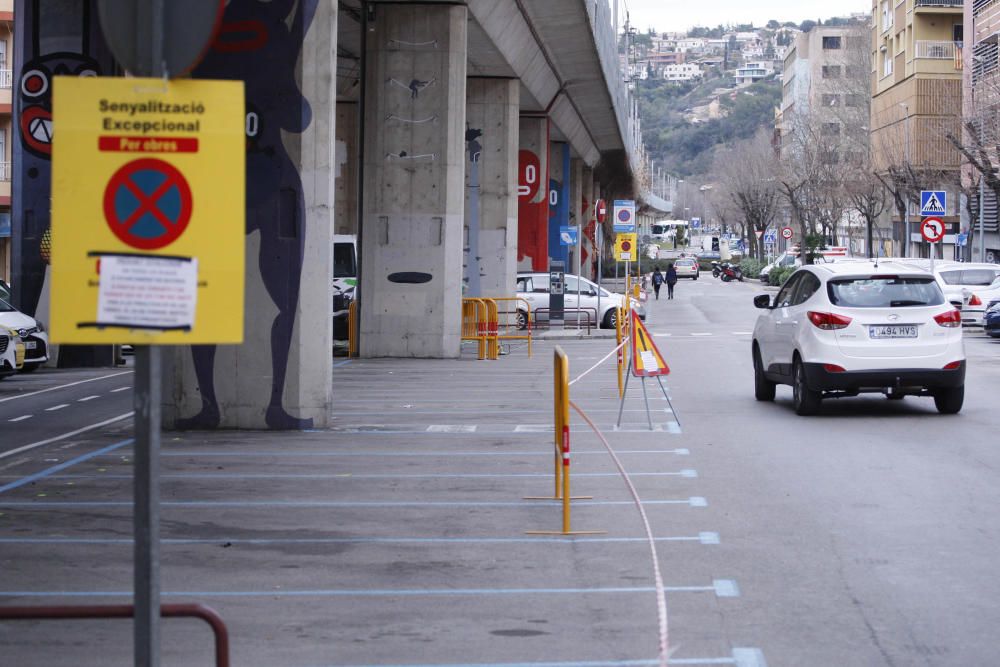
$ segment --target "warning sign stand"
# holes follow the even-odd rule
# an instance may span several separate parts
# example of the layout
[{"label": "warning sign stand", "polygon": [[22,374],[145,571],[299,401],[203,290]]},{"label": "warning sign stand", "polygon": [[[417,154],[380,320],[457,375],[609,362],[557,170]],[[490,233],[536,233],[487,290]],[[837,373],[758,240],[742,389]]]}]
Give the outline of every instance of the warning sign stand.
[{"label": "warning sign stand", "polygon": [[622,392],[616,428],[621,427],[624,404],[627,396],[629,377],[633,375],[640,378],[647,417],[647,421],[650,431],[654,430],[645,381],[649,377],[655,377],[663,395],[678,426],[680,426],[680,421],[662,381],[662,376],[669,375],[670,369],[645,326],[637,316],[630,317],[631,357],[629,364],[631,372],[626,374],[624,390]]}]

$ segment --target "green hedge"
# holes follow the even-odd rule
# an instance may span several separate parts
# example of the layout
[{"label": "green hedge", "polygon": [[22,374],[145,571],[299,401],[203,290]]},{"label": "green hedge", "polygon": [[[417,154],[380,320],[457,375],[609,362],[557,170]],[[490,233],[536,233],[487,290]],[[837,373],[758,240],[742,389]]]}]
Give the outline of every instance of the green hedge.
[{"label": "green hedge", "polygon": [[796,271],[798,267],[790,266],[784,267],[776,267],[769,272],[769,283],[772,285],[783,285],[790,275]]},{"label": "green hedge", "polygon": [[765,264],[759,260],[754,258],[745,258],[740,263],[740,268],[745,278],[756,279],[760,277],[760,271]]}]

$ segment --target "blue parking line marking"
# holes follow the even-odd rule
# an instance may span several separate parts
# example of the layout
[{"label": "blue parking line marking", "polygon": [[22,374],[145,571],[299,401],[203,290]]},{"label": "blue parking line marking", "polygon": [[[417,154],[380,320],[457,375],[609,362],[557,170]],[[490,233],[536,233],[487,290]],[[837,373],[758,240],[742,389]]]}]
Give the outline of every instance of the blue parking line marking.
[{"label": "blue parking line marking", "polygon": [[[479,507],[513,507],[522,508],[527,506],[525,502],[507,501],[480,501],[468,502],[446,501],[251,501],[247,500],[227,501],[171,501],[161,501],[160,507],[226,507],[230,508],[249,507],[274,508],[283,507],[318,508],[351,507],[383,508],[454,507],[458,508]],[[33,500],[31,501],[0,501],[0,507],[36,508],[41,509],[55,507],[133,507],[133,501],[57,501]],[[702,499],[691,498],[679,500],[644,500],[643,505],[684,505],[703,507]],[[575,501],[573,506],[610,506],[635,505],[633,500],[625,501]],[[548,506],[561,507],[561,501],[536,501],[534,506]]]},{"label": "blue parking line marking", "polygon": [[[549,458],[553,456],[552,452],[539,449],[528,451],[505,450],[501,451],[417,451],[360,451],[356,452],[334,451],[313,451],[303,452],[281,451],[240,451],[218,450],[192,450],[172,451],[166,446],[161,453],[162,457],[254,457],[261,456],[291,458],[306,457],[457,457],[496,457],[543,456]],[[654,450],[616,450],[617,455],[627,454],[644,455],[661,454],[690,455],[690,450],[685,448]],[[573,450],[573,456],[598,455],[607,456],[607,449]]]},{"label": "blue parking line marking", "polygon": [[130,438],[101,449],[75,458],[60,464],[51,467],[38,473],[33,474],[10,483],[0,486],[0,494],[26,485],[42,479],[61,471],[93,458],[110,453],[124,446],[132,443],[134,439]]},{"label": "blue parking line marking", "polygon": [[[258,480],[341,480],[351,479],[366,480],[427,479],[515,479],[519,478],[536,479],[552,478],[552,473],[404,473],[397,474],[379,473],[228,473],[206,472],[208,473],[165,473],[160,475],[160,479],[186,480],[213,479],[241,480],[245,479]],[[51,475],[50,479],[91,480],[95,479],[114,480],[129,480],[134,477],[130,474],[67,474],[65,475]],[[629,473],[630,477],[668,477],[697,478],[697,472],[686,469],[676,472],[645,472]],[[572,477],[599,478],[619,478],[620,472],[574,472]]]},{"label": "blue parking line marking", "polygon": [[[442,597],[542,595],[645,594],[657,592],[655,586],[629,587],[557,588],[529,588],[405,589],[342,589],[231,591],[163,591],[162,597],[205,597],[228,598],[293,597]],[[132,597],[134,593],[130,590],[116,591],[0,591],[0,597],[56,598],[61,597],[93,597],[97,598]],[[665,586],[664,591],[672,593],[690,592],[695,593],[714,592],[713,586]]]},{"label": "blue parking line marking", "polygon": [[[188,545],[228,543],[235,545],[280,545],[365,544],[536,544],[625,543],[648,543],[648,537],[558,537],[554,536],[455,538],[419,537],[274,538],[240,538],[221,536],[217,538],[162,538],[160,543],[168,545]],[[135,542],[131,538],[0,537],[0,544],[81,544],[104,545],[131,545]],[[698,542],[702,544],[719,544],[718,534],[705,532],[696,537],[655,537],[655,542]]]},{"label": "blue parking line marking", "polygon": [[333,364],[332,368],[339,368],[347,365],[352,363],[352,359],[348,359],[343,361]]}]

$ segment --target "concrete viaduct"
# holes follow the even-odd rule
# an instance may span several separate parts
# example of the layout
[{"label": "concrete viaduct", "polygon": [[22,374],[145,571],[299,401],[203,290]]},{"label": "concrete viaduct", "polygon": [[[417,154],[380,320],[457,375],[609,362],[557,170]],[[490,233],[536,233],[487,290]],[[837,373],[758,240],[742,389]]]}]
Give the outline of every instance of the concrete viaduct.
[{"label": "concrete viaduct", "polygon": [[[646,189],[636,105],[619,70],[616,37],[625,19],[615,0],[392,0],[230,0],[218,35],[193,77],[245,80],[247,102],[247,280],[246,343],[237,347],[182,347],[168,354],[164,417],[167,428],[324,428],[336,408],[331,363],[331,235],[358,234],[360,351],[363,357],[458,358],[462,296],[513,296],[517,270],[546,270],[553,259],[576,261],[558,241],[558,226],[581,223],[584,239],[579,248],[584,276],[596,273],[595,237],[603,234],[606,249],[612,244],[612,229],[595,224],[592,204],[598,199],[638,199],[641,221],[669,207]],[[33,130],[51,98],[24,84],[26,75],[122,75],[103,44],[93,0],[17,0],[16,15],[20,38],[15,56],[16,111],[37,121],[21,125],[15,145],[14,202],[17,297],[24,310],[46,317],[49,147]]]}]

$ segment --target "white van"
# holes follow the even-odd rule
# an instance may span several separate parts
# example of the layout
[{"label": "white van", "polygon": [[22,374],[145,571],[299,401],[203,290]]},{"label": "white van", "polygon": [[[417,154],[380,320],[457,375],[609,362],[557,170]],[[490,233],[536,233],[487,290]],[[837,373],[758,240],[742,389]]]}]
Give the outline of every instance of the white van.
[{"label": "white van", "polygon": [[357,246],[356,235],[334,235],[333,242],[332,316],[333,324],[333,340],[346,341],[348,336],[347,327],[349,305],[354,299],[358,277]]}]

